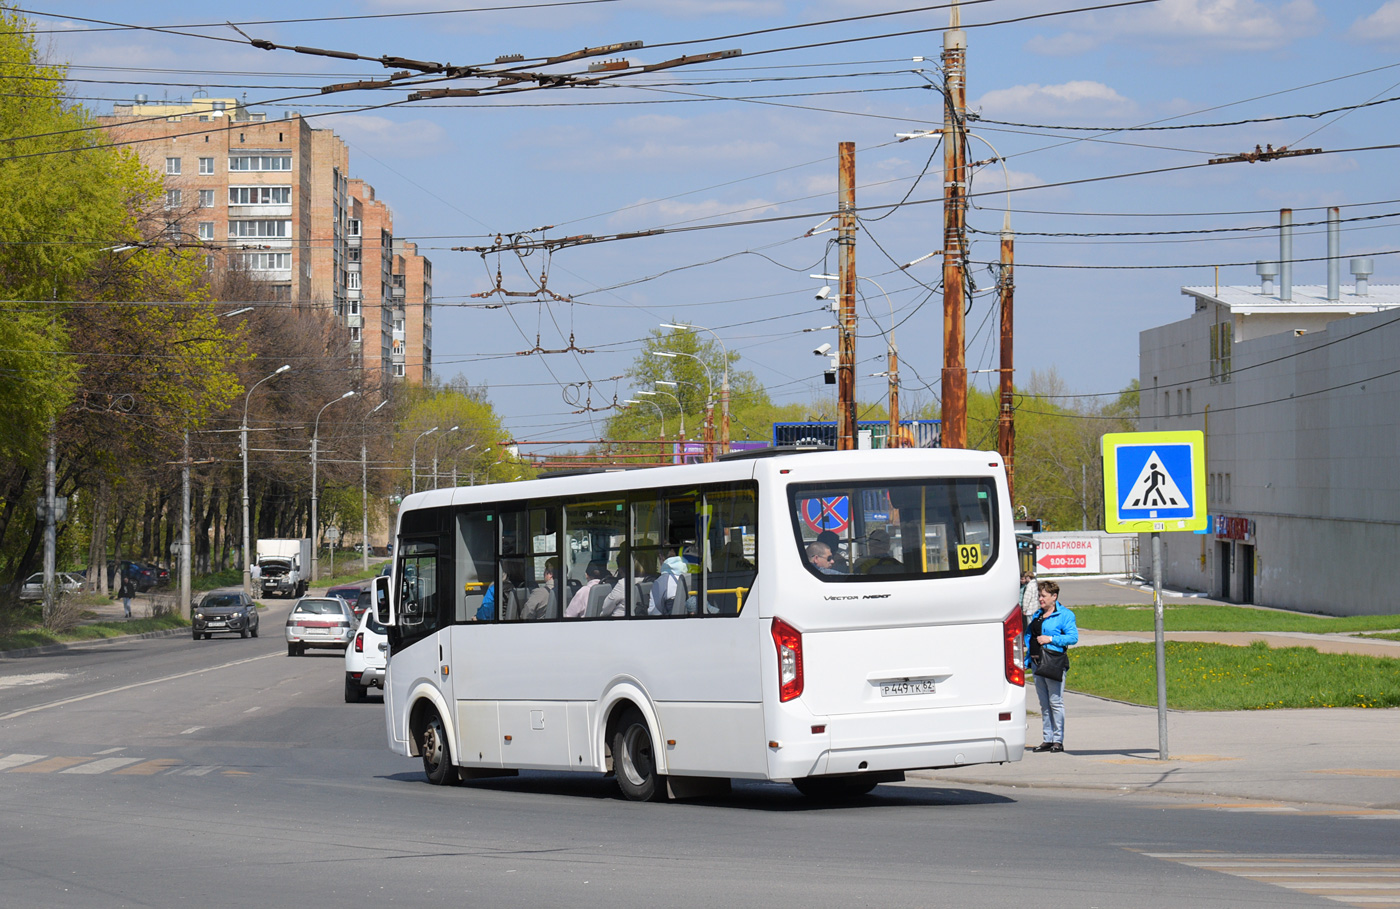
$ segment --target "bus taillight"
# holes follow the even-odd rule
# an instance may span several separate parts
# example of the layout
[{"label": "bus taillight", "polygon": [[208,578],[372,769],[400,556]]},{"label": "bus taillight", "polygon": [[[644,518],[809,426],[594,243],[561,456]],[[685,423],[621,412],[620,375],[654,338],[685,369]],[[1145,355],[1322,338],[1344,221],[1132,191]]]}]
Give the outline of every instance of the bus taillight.
[{"label": "bus taillight", "polygon": [[1024,629],[1021,609],[1019,603],[1006,617],[1003,621],[1004,647],[1004,670],[1007,681],[1014,685],[1025,687],[1025,675],[1023,655],[1024,649]]},{"label": "bus taillight", "polygon": [[780,619],[774,618],[771,631],[777,649],[780,689],[780,703],[792,700],[802,695],[804,684],[802,654],[802,637],[800,632]]}]

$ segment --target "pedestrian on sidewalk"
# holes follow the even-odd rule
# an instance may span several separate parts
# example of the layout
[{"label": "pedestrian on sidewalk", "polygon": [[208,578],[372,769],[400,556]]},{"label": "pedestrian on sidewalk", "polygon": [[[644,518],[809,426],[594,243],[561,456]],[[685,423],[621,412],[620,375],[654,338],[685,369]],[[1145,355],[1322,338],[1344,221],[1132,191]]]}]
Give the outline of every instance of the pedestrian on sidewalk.
[{"label": "pedestrian on sidewalk", "polygon": [[118,595],[122,601],[126,619],[132,618],[131,599],[135,594],[134,584],[129,576],[123,574]]},{"label": "pedestrian on sidewalk", "polygon": [[1032,572],[1024,572],[1021,577],[1021,596],[1020,601],[1024,620],[1028,622],[1039,608],[1038,586]]},{"label": "pedestrian on sidewalk", "polygon": [[1077,624],[1073,613],[1058,602],[1059,585],[1051,580],[1038,583],[1040,607],[1028,624],[1025,638],[1028,666],[1035,673],[1035,686],[1042,716],[1043,741],[1033,752],[1063,752],[1065,720],[1063,702],[1065,679],[1069,666],[1067,652],[1069,647],[1078,643]]}]

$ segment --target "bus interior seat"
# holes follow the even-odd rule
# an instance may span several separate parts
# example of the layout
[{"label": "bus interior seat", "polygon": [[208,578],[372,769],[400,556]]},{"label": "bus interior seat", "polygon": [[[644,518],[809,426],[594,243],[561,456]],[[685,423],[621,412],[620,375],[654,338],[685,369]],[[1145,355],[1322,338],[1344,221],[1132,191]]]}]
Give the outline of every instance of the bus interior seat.
[{"label": "bus interior seat", "polygon": [[600,615],[603,603],[606,598],[611,592],[614,584],[600,583],[590,589],[588,602],[585,611],[585,617],[596,617]]},{"label": "bus interior seat", "polygon": [[457,623],[472,621],[476,618],[478,611],[484,600],[484,593],[473,593],[469,592],[464,594],[461,602],[458,606],[458,613],[456,619]]}]

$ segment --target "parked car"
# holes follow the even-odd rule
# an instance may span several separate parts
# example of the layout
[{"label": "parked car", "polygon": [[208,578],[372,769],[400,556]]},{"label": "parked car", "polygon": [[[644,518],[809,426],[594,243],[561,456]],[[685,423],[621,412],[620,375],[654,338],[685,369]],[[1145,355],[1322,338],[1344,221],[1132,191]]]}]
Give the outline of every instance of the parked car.
[{"label": "parked car", "polygon": [[378,688],[382,692],[387,659],[388,641],[386,628],[379,623],[373,611],[366,609],[361,618],[353,640],[345,652],[345,702],[352,703],[364,701],[369,688]]},{"label": "parked car", "polygon": [[155,586],[160,587],[168,586],[170,582],[170,572],[168,568],[158,566],[151,566],[155,576]]},{"label": "parked car", "polygon": [[335,649],[344,649],[351,641],[357,624],[351,606],[338,597],[302,597],[293,607],[286,621],[285,632],[288,648],[288,656],[302,656],[308,648]]},{"label": "parked car", "polygon": [[131,578],[138,593],[145,593],[157,584],[157,575],[155,569],[130,560],[123,560],[119,563],[115,560],[107,560],[108,585],[110,589],[116,589],[119,585],[115,578],[119,567],[122,575]]},{"label": "parked car", "polygon": [[216,633],[236,633],[243,637],[258,637],[259,621],[256,604],[247,594],[239,592],[212,592],[206,595],[192,613],[192,632],[194,640],[199,640],[201,636],[207,641]]},{"label": "parked car", "polygon": [[362,582],[357,584],[341,585],[330,588],[326,591],[326,596],[333,596],[338,597],[355,609],[355,613],[357,620],[360,614],[357,604],[366,588]]},{"label": "parked car", "polygon": [[[22,585],[19,596],[21,600],[38,600],[43,599],[43,572],[38,572],[28,577]],[[84,580],[76,574],[64,572],[57,572],[54,577],[58,594],[65,594],[81,591],[84,585]]]}]

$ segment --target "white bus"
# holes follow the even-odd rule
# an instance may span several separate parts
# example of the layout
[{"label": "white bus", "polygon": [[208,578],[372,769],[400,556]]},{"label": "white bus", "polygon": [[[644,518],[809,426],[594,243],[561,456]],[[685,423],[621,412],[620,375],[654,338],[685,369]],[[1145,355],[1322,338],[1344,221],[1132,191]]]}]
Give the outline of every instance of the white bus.
[{"label": "white bus", "polygon": [[[376,606],[391,638],[384,690],[389,744],[399,754],[421,756],[426,775],[436,785],[530,769],[614,774],[625,796],[642,801],[724,791],[732,778],[791,781],[804,793],[829,797],[867,793],[879,782],[902,780],[905,771],[1020,760],[1025,743],[1025,692],[1016,546],[1004,470],[996,453],[922,449],[737,455],[714,463],[548,477],[519,483],[436,490],[409,496],[400,507],[392,576],[376,579]],[[807,560],[819,535],[832,547],[836,567]]]}]

